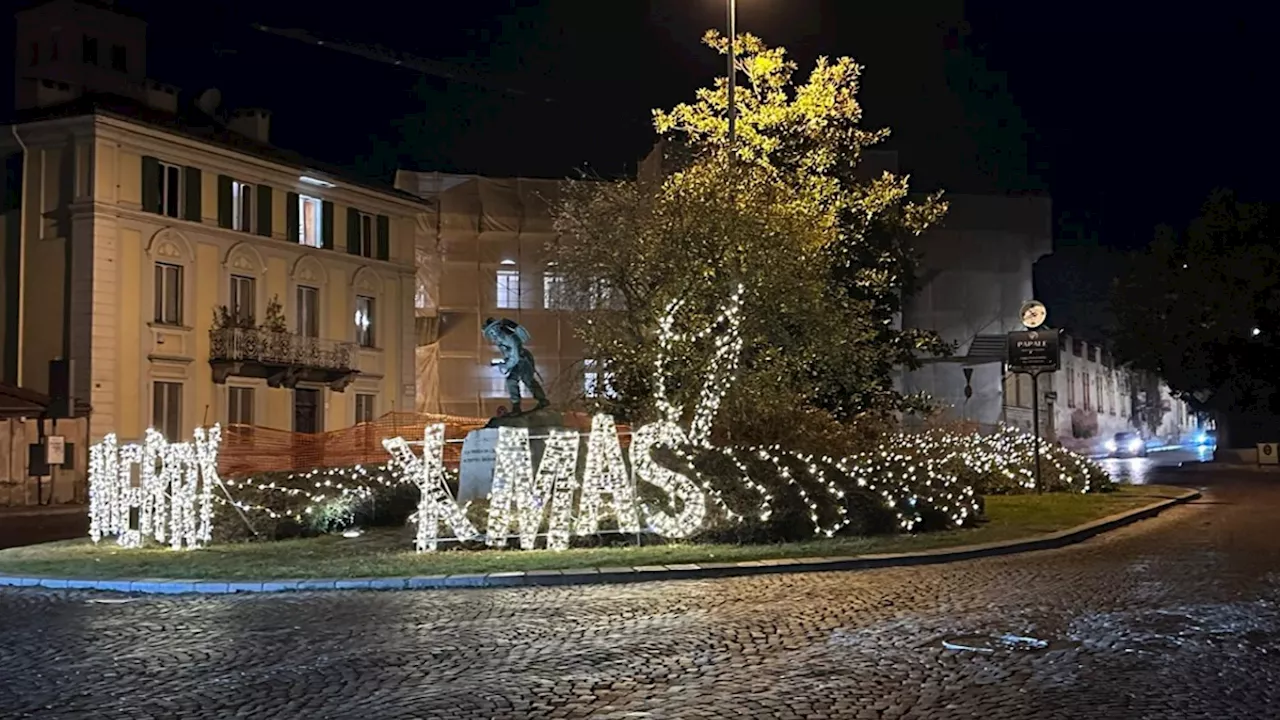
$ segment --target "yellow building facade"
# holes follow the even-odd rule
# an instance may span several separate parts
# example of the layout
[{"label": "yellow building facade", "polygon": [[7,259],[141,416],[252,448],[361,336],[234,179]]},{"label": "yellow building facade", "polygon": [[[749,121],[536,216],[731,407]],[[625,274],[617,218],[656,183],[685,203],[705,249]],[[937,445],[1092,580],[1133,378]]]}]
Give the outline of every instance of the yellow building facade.
[{"label": "yellow building facade", "polygon": [[414,408],[414,236],[424,205],[407,194],[367,187],[85,103],[75,103],[53,116],[5,128],[10,186],[19,165],[20,189],[7,188],[22,208],[18,220],[5,223],[5,265],[17,261],[19,270],[5,273],[4,336],[7,340],[4,374],[26,388],[47,390],[49,360],[63,355],[74,362],[73,392],[92,406],[91,438],[114,432],[125,438],[139,438],[149,426],[179,438],[213,422],[240,423],[307,432],[337,429],[390,412]]}]

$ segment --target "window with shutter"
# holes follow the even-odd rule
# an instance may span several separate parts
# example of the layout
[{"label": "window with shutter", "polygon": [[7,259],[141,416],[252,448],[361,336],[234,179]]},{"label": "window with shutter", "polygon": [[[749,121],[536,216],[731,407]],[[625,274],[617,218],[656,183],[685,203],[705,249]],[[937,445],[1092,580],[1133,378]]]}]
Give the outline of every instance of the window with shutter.
[{"label": "window with shutter", "polygon": [[332,202],[328,201],[321,201],[320,232],[320,246],[324,249],[332,250],[334,246],[334,206]]},{"label": "window with shutter", "polygon": [[217,178],[218,206],[217,211],[218,226],[225,229],[231,229],[233,225],[233,180],[228,176],[219,174]]},{"label": "window with shutter", "polygon": [[161,165],[157,158],[144,155],[141,159],[141,177],[142,185],[141,189],[142,207],[144,211],[160,214],[162,210],[163,187]]},{"label": "window with shutter", "polygon": [[376,219],[377,236],[376,237],[376,258],[383,261],[389,260],[390,250],[390,237],[389,218],[384,215],[378,215]]},{"label": "window with shutter", "polygon": [[194,222],[202,222],[202,178],[201,171],[197,168],[188,166],[183,168],[183,176],[182,181],[184,194],[183,203],[183,219]]},{"label": "window with shutter", "polygon": [[257,212],[256,233],[261,236],[270,237],[273,231],[272,215],[273,209],[272,200],[273,190],[270,186],[259,184],[257,188],[257,199],[256,208]]},{"label": "window with shutter", "polygon": [[232,181],[232,225],[233,229],[244,232],[251,232],[254,219],[253,206],[255,198],[255,191],[253,186],[239,181]]},{"label": "window with shutter", "polygon": [[362,214],[354,208],[347,208],[347,214],[346,247],[348,254],[357,255],[361,255],[361,226]]}]

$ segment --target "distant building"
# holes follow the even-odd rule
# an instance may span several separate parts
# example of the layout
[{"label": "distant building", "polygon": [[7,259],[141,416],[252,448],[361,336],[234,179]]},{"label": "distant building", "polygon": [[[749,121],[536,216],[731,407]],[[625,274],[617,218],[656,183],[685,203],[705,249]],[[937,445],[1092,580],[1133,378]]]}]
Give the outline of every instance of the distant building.
[{"label": "distant building", "polygon": [[15,123],[0,134],[7,169],[0,326],[5,340],[1,380],[45,392],[48,360],[62,355],[74,361],[74,392],[92,407],[91,439],[113,433],[133,440],[151,425],[175,440],[215,421],[260,425],[307,432],[340,428],[395,410],[413,410],[415,381],[414,346],[415,244],[428,207],[415,195],[352,179],[268,144],[269,112],[249,109],[219,118],[216,95],[206,93],[194,109],[179,102],[177,89],[146,79],[146,24],[96,3],[55,0],[17,14]]},{"label": "distant building", "polygon": [[[1148,438],[1173,443],[1184,441],[1197,427],[1196,419],[1187,404],[1173,397],[1164,383],[1148,374],[1117,366],[1105,347],[1065,333],[1062,337],[1062,368],[1041,385],[1046,390],[1041,403],[1048,420],[1044,428],[1047,437],[1053,437],[1064,445],[1083,452],[1101,451],[1106,441],[1121,432],[1138,432]],[[1026,398],[1029,407],[1029,380],[1020,375],[1018,398]],[[1154,428],[1148,420],[1152,415],[1160,417]]]},{"label": "distant building", "polygon": [[571,314],[557,302],[556,291],[561,278],[546,258],[546,246],[556,238],[550,208],[560,192],[562,181],[519,178],[495,178],[427,172],[399,171],[396,186],[432,201],[419,248],[419,289],[415,312],[417,317],[418,411],[477,417],[493,416],[500,406],[509,406],[504,376],[491,362],[497,353],[481,333],[481,325],[487,317],[507,317],[522,324],[531,334],[530,348],[550,397],[559,404],[603,390],[603,382],[584,360],[582,346],[571,329]]},{"label": "distant building", "polygon": [[[946,194],[950,210],[939,225],[915,240],[912,246],[920,256],[917,277],[918,291],[905,301],[901,319],[902,326],[933,330],[957,348],[951,357],[923,359],[923,368],[900,374],[899,387],[904,393],[927,393],[943,408],[941,420],[971,422],[990,427],[1004,422],[1026,428],[1032,427],[1029,386],[1023,400],[1016,384],[1011,384],[1004,366],[1007,332],[1022,328],[1019,316],[1021,305],[1033,297],[1032,268],[1035,262],[1052,251],[1051,200],[1043,195],[980,195]],[[969,387],[972,395],[966,398],[965,387]]]}]

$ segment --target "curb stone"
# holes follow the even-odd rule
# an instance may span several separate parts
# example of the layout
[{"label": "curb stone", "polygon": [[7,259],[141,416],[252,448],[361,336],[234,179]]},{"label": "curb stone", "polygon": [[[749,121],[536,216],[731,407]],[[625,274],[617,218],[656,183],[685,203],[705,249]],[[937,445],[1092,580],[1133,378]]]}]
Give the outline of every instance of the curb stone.
[{"label": "curb stone", "polygon": [[873,554],[849,557],[818,557],[650,566],[587,568],[385,578],[304,579],[246,581],[144,579],[134,580],[111,579],[107,580],[0,575],[0,587],[28,587],[126,592],[136,594],[214,594],[273,593],[299,591],[436,589],[605,584],[733,577],[765,574],[842,571],[945,563],[1065,547],[1159,514],[1166,509],[1202,498],[1201,491],[1189,490],[1179,496],[1036,538],[937,549],[911,553]]},{"label": "curb stone", "polygon": [[1220,462],[1204,462],[1185,463],[1176,467],[1175,471],[1181,473],[1195,473],[1228,471],[1233,472],[1280,473],[1280,465],[1269,465],[1221,463]]}]

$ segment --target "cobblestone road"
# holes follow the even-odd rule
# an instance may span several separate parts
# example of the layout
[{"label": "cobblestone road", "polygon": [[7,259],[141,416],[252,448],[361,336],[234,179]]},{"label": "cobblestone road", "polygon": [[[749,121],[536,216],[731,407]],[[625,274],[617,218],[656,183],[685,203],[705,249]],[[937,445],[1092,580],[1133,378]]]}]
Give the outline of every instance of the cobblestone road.
[{"label": "cobblestone road", "polygon": [[[137,599],[69,592],[12,591],[0,593],[0,716],[7,718],[558,718],[974,718],[1275,719],[1280,713],[1280,545],[1275,528],[1280,514],[1280,482],[1260,476],[1216,481],[1204,500],[1073,548],[932,567],[606,587]],[[999,649],[991,653],[945,649],[945,638],[973,648],[1007,632],[1052,642],[1048,650]]]}]

